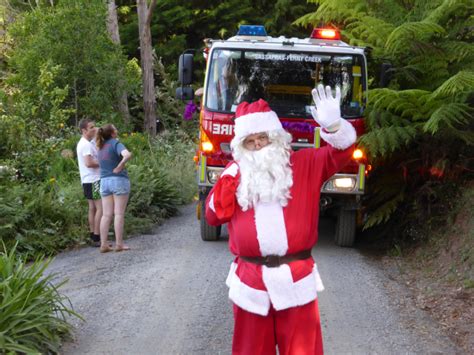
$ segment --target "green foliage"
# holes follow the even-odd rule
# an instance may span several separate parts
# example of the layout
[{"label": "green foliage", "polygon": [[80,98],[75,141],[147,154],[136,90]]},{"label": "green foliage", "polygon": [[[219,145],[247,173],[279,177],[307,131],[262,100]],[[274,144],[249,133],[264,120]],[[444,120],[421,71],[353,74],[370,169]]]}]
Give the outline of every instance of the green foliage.
[{"label": "green foliage", "polygon": [[432,185],[446,186],[472,178],[474,149],[474,126],[472,100],[474,96],[474,46],[472,42],[472,12],[474,8],[472,1],[463,0],[409,1],[311,0],[318,5],[317,10],[298,19],[295,23],[303,25],[331,24],[340,28],[345,40],[354,45],[370,47],[369,64],[369,83],[377,83],[378,68],[382,62],[391,62],[395,68],[391,71],[393,78],[389,88],[370,88],[368,101],[369,106],[366,112],[366,123],[367,131],[358,142],[368,150],[375,168],[368,185],[371,190],[366,202],[368,214],[366,228],[384,223],[393,227],[392,231],[408,234],[415,223],[422,223],[422,218],[431,207],[431,198],[418,198],[428,191],[433,191]]},{"label": "green foliage", "polygon": [[[205,38],[227,38],[232,36],[236,33],[239,24],[264,24],[270,35],[277,36],[284,35],[288,37],[299,36],[306,36],[307,33],[291,23],[313,7],[307,5],[306,0],[279,0],[275,1],[265,0],[252,1],[248,0],[211,1],[193,0],[174,0],[170,1],[158,1],[152,20],[151,28],[155,52],[157,57],[162,59],[167,71],[175,81],[177,72],[177,58],[186,49],[197,49],[195,59],[203,70],[205,65],[204,60],[200,52]],[[139,57],[138,23],[136,11],[136,0],[117,0],[120,23],[120,35],[124,46],[129,56]],[[203,80],[203,71],[196,70],[198,82]]]},{"label": "green foliage", "polygon": [[[54,68],[54,75],[46,78],[50,87],[61,89],[61,108],[75,111],[76,122],[81,116],[108,117],[114,112],[113,104],[120,93],[130,87],[123,87],[130,82],[122,79],[126,62],[120,48],[111,42],[106,30],[106,3],[100,0],[72,0],[58,3],[53,7],[38,7],[18,18],[9,30],[14,44],[9,61],[13,74],[9,79],[10,86],[18,91],[18,99],[22,100],[26,94],[26,101],[33,93],[32,99],[41,98],[41,90],[43,85],[42,73],[47,67],[51,72]],[[47,107],[43,108],[44,114],[40,115],[34,111],[30,112],[28,118],[35,117],[42,121],[50,115],[56,114]],[[52,105],[54,100],[44,101]]]},{"label": "green foliage", "polygon": [[177,83],[172,81],[170,77],[166,72],[161,59],[155,62],[155,72],[158,78],[157,82],[158,82],[156,93],[157,105],[157,114],[165,129],[174,129],[178,128],[182,125],[183,121],[182,115],[184,110],[184,105],[182,101],[175,98],[175,91]]},{"label": "green foliage", "polygon": [[131,232],[148,230],[153,223],[159,222],[164,218],[175,215],[178,211],[177,206],[181,204],[190,202],[196,193],[193,156],[194,152],[194,145],[182,131],[168,131],[150,142],[144,135],[135,134],[122,139],[123,143],[134,153],[134,157],[128,165],[128,169],[131,181],[132,191],[127,211],[127,218],[130,217],[134,221],[127,226]]},{"label": "green foliage", "polygon": [[58,290],[66,281],[57,282],[57,280],[53,282],[55,275],[44,275],[45,271],[52,260],[38,258],[31,264],[27,266],[24,259],[18,257],[15,246],[8,250],[4,247],[0,255],[0,350],[5,353],[58,353],[62,337],[71,334],[71,325],[67,323],[66,317],[73,316],[82,319],[79,315],[72,310],[67,297],[60,294]]},{"label": "green foliage", "polygon": [[[18,243],[17,251],[32,258],[39,253],[51,255],[74,245],[86,244],[88,235],[87,214],[87,203],[83,196],[75,154],[75,147],[79,139],[78,135],[72,135],[65,139],[59,139],[37,154],[19,157],[20,164],[16,160],[0,161],[0,238],[9,248]],[[177,213],[177,206],[192,200],[196,192],[194,165],[192,157],[194,153],[194,144],[183,131],[171,131],[150,142],[147,136],[140,134],[123,134],[122,141],[134,155],[128,166],[132,187],[125,227],[128,233],[147,232],[153,224]]]},{"label": "green foliage", "polygon": [[8,185],[0,185],[0,237],[9,248],[18,243],[17,251],[31,257],[40,253],[51,255],[72,245],[80,243],[86,234],[81,230],[81,225],[86,223],[85,219],[87,210],[83,199],[81,187],[79,183],[63,185],[61,181],[51,180],[42,184],[20,184],[16,182]]}]

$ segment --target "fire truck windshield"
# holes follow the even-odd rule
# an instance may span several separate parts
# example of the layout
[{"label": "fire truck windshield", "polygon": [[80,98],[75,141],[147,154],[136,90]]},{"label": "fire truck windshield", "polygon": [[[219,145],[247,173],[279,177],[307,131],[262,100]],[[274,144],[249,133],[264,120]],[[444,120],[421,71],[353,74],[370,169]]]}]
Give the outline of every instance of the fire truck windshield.
[{"label": "fire truck windshield", "polygon": [[340,86],[342,92],[341,113],[344,118],[357,117],[361,116],[365,107],[365,63],[361,55],[351,54],[328,54],[324,53],[252,51],[220,49],[215,49],[212,54],[209,70],[205,105],[207,109],[222,112],[234,112],[238,104],[243,101],[251,102],[261,98],[269,102],[270,106],[280,117],[295,118],[309,118],[312,102],[311,91],[318,84],[329,85],[334,89],[336,85]]}]

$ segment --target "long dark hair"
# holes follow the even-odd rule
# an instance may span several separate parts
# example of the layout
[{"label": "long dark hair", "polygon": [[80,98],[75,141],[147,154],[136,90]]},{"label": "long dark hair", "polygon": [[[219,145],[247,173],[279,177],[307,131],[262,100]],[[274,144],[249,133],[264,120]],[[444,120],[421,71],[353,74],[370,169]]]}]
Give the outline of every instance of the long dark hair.
[{"label": "long dark hair", "polygon": [[116,129],[115,129],[114,125],[110,124],[106,124],[98,129],[98,130],[96,138],[96,144],[99,149],[100,149],[104,146],[104,142],[112,138],[112,134],[114,133]]}]

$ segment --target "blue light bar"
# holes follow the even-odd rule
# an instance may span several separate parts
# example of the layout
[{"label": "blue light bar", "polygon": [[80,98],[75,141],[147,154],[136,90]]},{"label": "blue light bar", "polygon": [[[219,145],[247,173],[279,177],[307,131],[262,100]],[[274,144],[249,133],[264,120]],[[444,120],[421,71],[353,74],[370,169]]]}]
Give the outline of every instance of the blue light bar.
[{"label": "blue light bar", "polygon": [[267,36],[266,28],[262,25],[240,25],[237,34],[237,36]]}]

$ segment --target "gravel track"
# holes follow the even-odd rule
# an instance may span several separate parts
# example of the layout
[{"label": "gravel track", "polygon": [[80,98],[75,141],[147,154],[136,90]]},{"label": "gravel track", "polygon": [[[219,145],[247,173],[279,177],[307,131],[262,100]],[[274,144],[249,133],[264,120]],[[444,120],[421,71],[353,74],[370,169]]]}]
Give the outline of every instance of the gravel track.
[{"label": "gravel track", "polygon": [[[68,278],[69,282],[59,290],[71,299],[75,310],[85,317],[86,322],[71,320],[76,327],[74,339],[63,346],[62,354],[230,354],[232,335],[232,314],[225,281],[232,257],[228,250],[226,236],[220,242],[201,242],[199,235],[199,224],[194,215],[194,206],[189,205],[182,208],[180,216],[168,220],[151,235],[141,235],[127,241],[132,250],[128,252],[100,254],[97,248],[88,247],[60,254],[49,267],[48,272],[57,274],[59,279]],[[364,256],[356,249],[334,247],[331,237],[335,231],[329,220],[322,220],[320,228],[320,242],[313,252],[326,288],[319,296],[325,350],[326,354],[456,354],[461,353],[424,312],[414,307],[405,296],[407,291],[386,276],[376,260]]]}]

